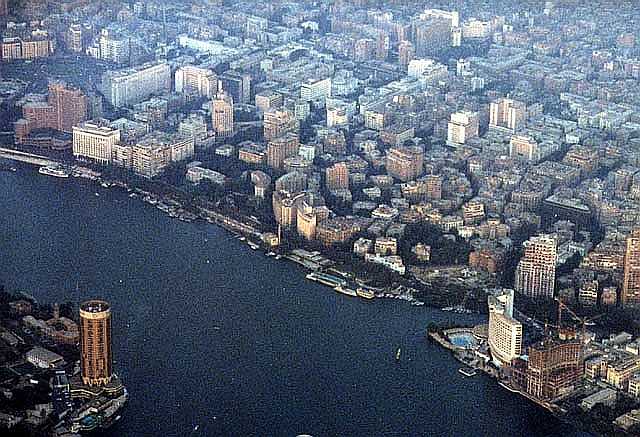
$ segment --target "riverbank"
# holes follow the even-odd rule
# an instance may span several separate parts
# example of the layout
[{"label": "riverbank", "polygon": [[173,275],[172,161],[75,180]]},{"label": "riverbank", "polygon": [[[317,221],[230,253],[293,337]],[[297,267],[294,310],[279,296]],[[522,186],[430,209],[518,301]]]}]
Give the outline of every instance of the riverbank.
[{"label": "riverbank", "polygon": [[[456,360],[423,337],[427,324],[474,324],[482,321],[480,316],[413,307],[400,301],[366,300],[344,296],[305,278],[302,269],[290,262],[276,262],[275,256],[266,256],[219,227],[200,221],[183,223],[138,200],[131,199],[125,191],[46,177],[20,167],[17,173],[0,172],[0,193],[5,208],[13,212],[0,221],[0,258],[9,260],[0,272],[0,279],[10,290],[29,290],[41,302],[81,301],[89,297],[99,297],[113,303],[113,357],[130,394],[123,416],[105,436],[183,435],[198,425],[203,436],[261,435],[268,429],[279,435],[414,435],[483,437],[490,434],[536,437],[562,434],[567,437],[585,437],[524,400],[479,377],[468,378],[460,374]],[[403,349],[399,362],[395,358],[397,348]],[[452,420],[450,412],[464,412]]]}]

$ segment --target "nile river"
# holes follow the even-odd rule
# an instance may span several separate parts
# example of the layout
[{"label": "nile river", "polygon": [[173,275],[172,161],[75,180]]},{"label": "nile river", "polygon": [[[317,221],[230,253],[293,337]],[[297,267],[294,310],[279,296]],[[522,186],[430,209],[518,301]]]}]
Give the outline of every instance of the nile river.
[{"label": "nile river", "polygon": [[[393,301],[366,301],[337,294],[326,287],[307,281],[300,268],[252,250],[216,226],[202,223],[189,224],[174,220],[120,191],[100,188],[90,182],[58,179],[40,175],[33,168],[21,167],[17,173],[0,172],[0,279],[10,291],[27,290],[41,302],[76,301],[97,297],[111,301],[114,313],[113,343],[116,367],[131,395],[120,421],[106,435],[115,436],[294,436],[305,433],[316,436],[584,436],[559,422],[542,409],[499,387],[494,380],[480,375],[467,379],[458,372],[459,365],[448,353],[425,339],[424,331],[430,321],[479,321],[478,316],[459,316]],[[403,348],[400,362],[394,361],[397,347]]]}]

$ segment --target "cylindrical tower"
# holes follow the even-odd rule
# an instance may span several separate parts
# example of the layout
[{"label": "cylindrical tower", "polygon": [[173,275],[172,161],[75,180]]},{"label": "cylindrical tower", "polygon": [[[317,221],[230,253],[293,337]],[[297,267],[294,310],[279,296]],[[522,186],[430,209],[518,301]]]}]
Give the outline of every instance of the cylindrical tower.
[{"label": "cylindrical tower", "polygon": [[110,306],[107,302],[99,300],[89,300],[80,305],[80,331],[81,353],[81,367],[83,383],[90,386],[97,386],[106,385],[110,381],[112,374],[111,324],[111,313]]}]

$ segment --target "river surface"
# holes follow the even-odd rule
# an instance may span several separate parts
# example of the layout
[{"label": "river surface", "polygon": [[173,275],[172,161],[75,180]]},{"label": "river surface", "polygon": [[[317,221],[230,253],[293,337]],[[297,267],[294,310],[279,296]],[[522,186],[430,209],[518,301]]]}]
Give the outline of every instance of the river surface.
[{"label": "river surface", "polygon": [[[499,387],[494,380],[484,376],[463,377],[450,354],[425,339],[425,328],[430,321],[480,322],[479,316],[460,316],[389,300],[366,301],[337,294],[328,288],[305,279],[303,270],[285,261],[277,261],[247,247],[220,228],[204,223],[187,224],[173,219],[121,191],[103,189],[90,182],[57,179],[37,174],[32,168],[20,167],[17,173],[0,172],[0,279],[10,291],[25,290],[42,302],[78,301],[101,297],[112,303],[115,367],[130,391],[130,400],[122,413],[122,419],[104,435],[116,437],[141,436],[293,436],[304,433],[316,436],[585,436],[526,400]],[[394,361],[397,347],[402,347],[400,362]]]}]

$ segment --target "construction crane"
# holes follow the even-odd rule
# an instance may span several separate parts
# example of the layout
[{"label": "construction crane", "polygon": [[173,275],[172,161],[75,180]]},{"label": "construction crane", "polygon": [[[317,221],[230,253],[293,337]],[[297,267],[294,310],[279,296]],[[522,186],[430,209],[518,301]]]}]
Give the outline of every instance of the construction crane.
[{"label": "construction crane", "polygon": [[573,311],[559,298],[553,299],[558,302],[558,329],[561,329],[562,323],[562,312],[563,308],[568,311],[572,318],[581,324],[582,330],[581,335],[584,342],[586,338],[586,325],[591,322],[595,320],[604,316],[604,313],[593,317],[580,317]]}]

